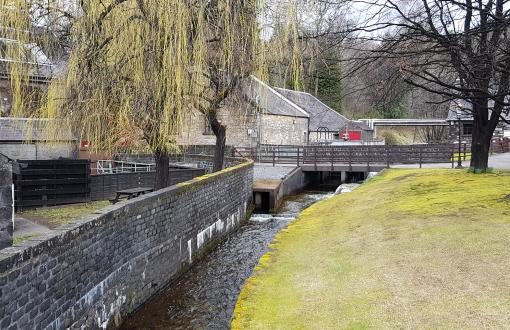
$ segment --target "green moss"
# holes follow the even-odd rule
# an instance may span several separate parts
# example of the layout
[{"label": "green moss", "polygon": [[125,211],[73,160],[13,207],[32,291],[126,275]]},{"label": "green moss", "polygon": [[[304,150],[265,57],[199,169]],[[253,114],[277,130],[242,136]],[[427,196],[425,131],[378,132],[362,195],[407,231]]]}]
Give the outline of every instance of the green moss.
[{"label": "green moss", "polygon": [[378,328],[472,328],[503,327],[510,322],[510,301],[508,297],[510,257],[510,204],[509,200],[510,173],[504,172],[478,175],[456,170],[389,170],[349,194],[337,196],[316,204],[304,211],[296,221],[277,235],[272,251],[262,258],[254,276],[247,281],[238,300],[232,325],[233,329],[353,329]]},{"label": "green moss", "polygon": [[15,236],[13,239],[13,245],[17,245],[22,243],[25,241],[29,240],[29,239],[38,237],[42,235],[41,233],[32,233],[34,234],[19,236]]},{"label": "green moss", "polygon": [[493,168],[489,167],[486,169],[479,169],[472,167],[471,166],[468,170],[469,173],[478,174],[489,173],[493,173],[496,171]]},{"label": "green moss", "polygon": [[76,204],[61,206],[41,208],[20,212],[20,215],[27,218],[33,218],[45,220],[55,225],[61,225],[69,223],[79,218],[101,209],[111,204],[107,201],[97,201],[88,203]]},{"label": "green moss", "polygon": [[245,167],[253,165],[253,161],[247,161],[247,162],[234,166],[226,168],[220,171],[207,174],[200,176],[188,181],[180,183],[177,184],[178,187],[187,187],[201,183],[211,178],[217,177],[226,173],[232,172]]}]

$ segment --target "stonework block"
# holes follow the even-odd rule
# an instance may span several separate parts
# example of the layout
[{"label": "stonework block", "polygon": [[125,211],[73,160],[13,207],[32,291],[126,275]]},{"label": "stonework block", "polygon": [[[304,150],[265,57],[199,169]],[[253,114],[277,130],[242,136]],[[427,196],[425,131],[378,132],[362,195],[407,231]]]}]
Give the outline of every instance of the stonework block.
[{"label": "stonework block", "polygon": [[251,199],[253,169],[251,164],[234,170],[217,173],[213,176],[178,187],[172,187],[109,207],[106,211],[86,218],[44,237],[30,240],[22,246],[0,250],[0,308],[3,316],[16,314],[16,318],[0,317],[0,329],[37,327],[53,329],[115,327],[124,316],[143,303],[170,281],[178,276],[202,254],[237,227],[244,218]]},{"label": "stonework block", "polygon": [[12,220],[13,215],[12,184],[12,167],[7,158],[1,155],[0,156],[0,249],[6,248],[12,245],[13,225]]}]

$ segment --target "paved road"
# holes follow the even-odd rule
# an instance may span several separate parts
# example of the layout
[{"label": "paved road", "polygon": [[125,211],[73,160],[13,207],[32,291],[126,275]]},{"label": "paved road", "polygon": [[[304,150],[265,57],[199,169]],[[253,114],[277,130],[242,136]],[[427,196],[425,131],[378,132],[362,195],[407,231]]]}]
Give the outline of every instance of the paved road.
[{"label": "paved road", "polygon": [[510,170],[510,153],[503,153],[505,154],[501,154],[490,157],[489,162],[489,166],[496,169],[506,169]]},{"label": "paved road", "polygon": [[[494,155],[489,158],[489,167],[500,170],[510,170],[510,153],[500,154]],[[423,164],[423,168],[451,168],[451,163],[440,163],[438,164]],[[405,165],[396,165],[390,166],[393,168],[417,168],[420,166],[417,164],[407,164]],[[470,161],[463,161],[462,164],[464,167],[469,168],[470,164]],[[457,162],[455,162],[456,167]]]},{"label": "paved road", "polygon": [[14,237],[18,237],[36,235],[47,233],[51,231],[48,227],[44,226],[33,221],[22,217],[16,214],[15,220],[15,224]]},{"label": "paved road", "polygon": [[296,168],[296,166],[276,166],[260,164],[255,164],[254,169],[254,180],[281,180]]}]

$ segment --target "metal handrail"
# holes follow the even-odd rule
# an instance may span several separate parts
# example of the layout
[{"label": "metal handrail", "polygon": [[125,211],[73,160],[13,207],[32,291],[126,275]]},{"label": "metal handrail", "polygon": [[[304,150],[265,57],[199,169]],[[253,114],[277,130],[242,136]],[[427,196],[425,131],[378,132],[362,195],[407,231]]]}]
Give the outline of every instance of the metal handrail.
[{"label": "metal handrail", "polygon": [[132,162],[109,160],[98,160],[96,163],[95,161],[96,167],[92,167],[91,169],[92,171],[96,170],[97,174],[110,174],[127,173],[131,173],[150,172],[155,171],[156,164],[153,164]]},{"label": "metal handrail", "polygon": [[[417,145],[390,146],[382,145],[348,146],[276,146],[257,148],[237,148],[238,152],[260,163],[281,164],[294,164],[298,166],[302,164],[307,164],[317,166],[317,164],[352,164],[384,164],[388,166],[392,164],[408,164],[417,163],[421,164],[432,163],[449,163],[454,154],[453,144],[440,144],[428,145]],[[464,149],[464,157],[468,150]]]}]

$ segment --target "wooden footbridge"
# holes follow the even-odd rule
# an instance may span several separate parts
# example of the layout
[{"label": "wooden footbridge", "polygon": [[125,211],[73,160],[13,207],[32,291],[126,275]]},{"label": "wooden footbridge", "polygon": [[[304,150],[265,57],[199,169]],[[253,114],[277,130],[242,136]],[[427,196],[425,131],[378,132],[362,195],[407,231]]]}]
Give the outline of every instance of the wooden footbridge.
[{"label": "wooden footbridge", "polygon": [[[381,145],[345,146],[285,146],[267,145],[257,148],[237,148],[237,152],[244,157],[248,157],[259,163],[268,163],[274,165],[295,165],[300,167],[305,171],[320,171],[339,172],[343,171],[354,172],[363,172],[378,171],[393,165],[408,164],[418,164],[421,168],[423,164],[438,163],[451,163],[453,168],[455,155],[458,151],[458,146],[451,144],[426,144],[420,145],[389,146]],[[462,146],[461,158],[466,158],[466,146]]]}]

